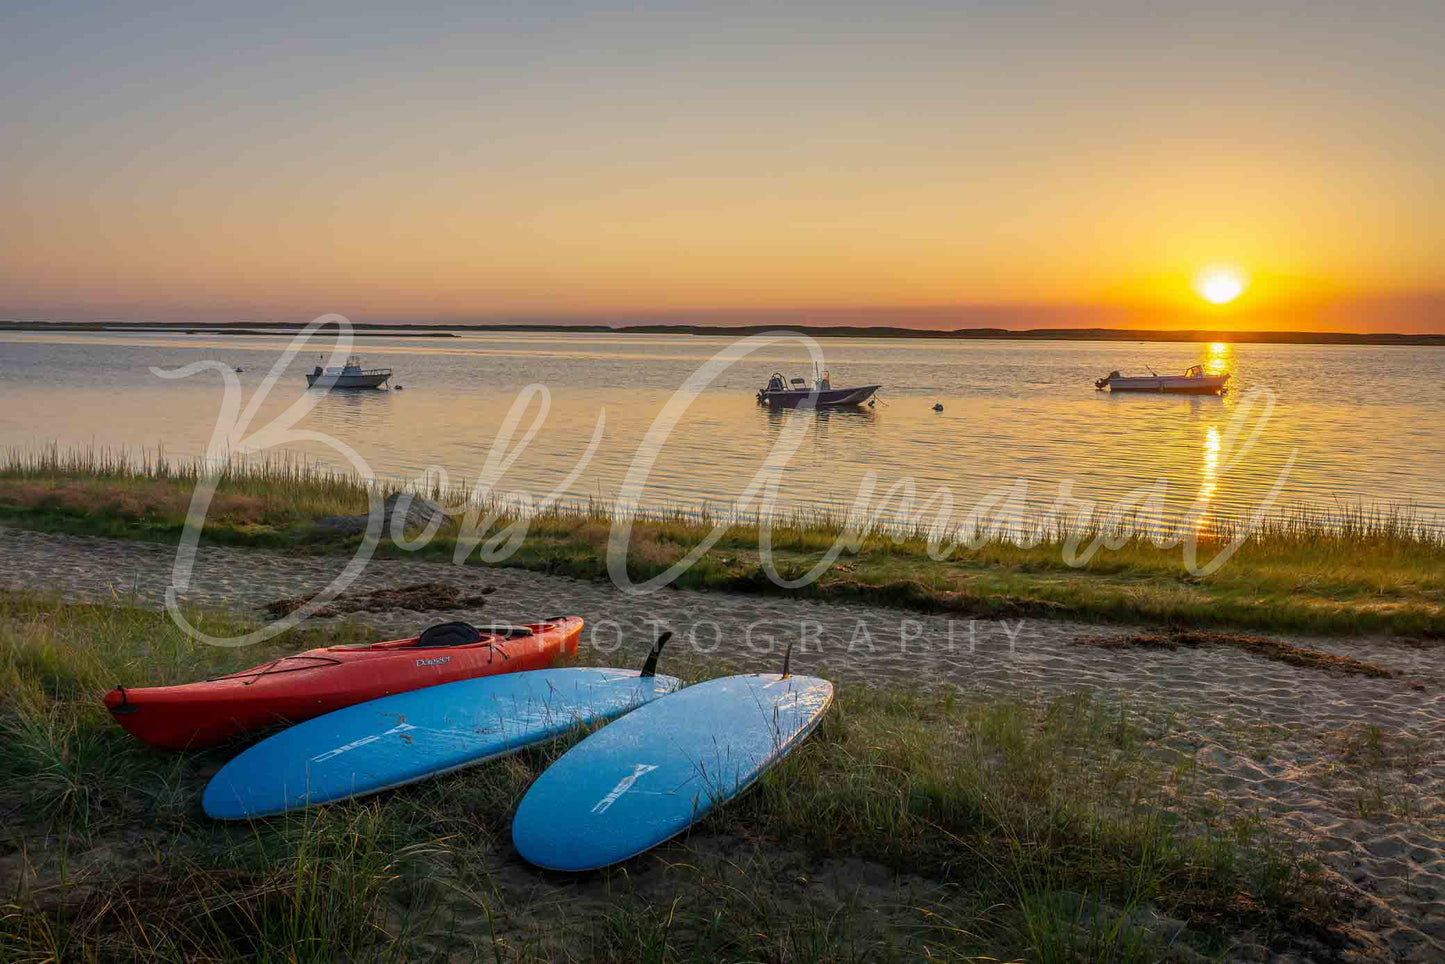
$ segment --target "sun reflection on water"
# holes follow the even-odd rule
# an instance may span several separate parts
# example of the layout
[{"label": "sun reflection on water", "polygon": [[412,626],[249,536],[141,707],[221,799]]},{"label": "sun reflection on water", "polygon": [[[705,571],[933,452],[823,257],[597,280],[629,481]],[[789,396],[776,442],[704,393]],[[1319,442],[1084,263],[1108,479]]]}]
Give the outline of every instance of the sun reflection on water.
[{"label": "sun reflection on water", "polygon": [[[1221,449],[1221,437],[1218,427],[1211,426],[1206,429],[1203,448],[1203,457],[1200,476],[1201,481],[1197,500],[1199,504],[1207,506],[1212,500],[1217,488],[1218,471]],[[1200,512],[1196,526],[1203,529],[1208,518],[1208,511]]]},{"label": "sun reflection on water", "polygon": [[1213,375],[1220,375],[1229,371],[1232,358],[1232,344],[1215,342],[1209,345],[1204,363],[1206,374]]}]

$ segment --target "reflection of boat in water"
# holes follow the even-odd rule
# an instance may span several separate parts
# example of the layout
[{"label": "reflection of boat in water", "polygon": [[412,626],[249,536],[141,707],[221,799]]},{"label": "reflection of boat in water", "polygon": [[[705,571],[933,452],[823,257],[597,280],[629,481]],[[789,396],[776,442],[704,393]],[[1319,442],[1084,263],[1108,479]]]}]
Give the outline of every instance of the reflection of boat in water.
[{"label": "reflection of boat in water", "polygon": [[876,384],[857,387],[832,388],[828,371],[824,371],[815,381],[813,387],[808,388],[804,379],[794,378],[788,382],[780,372],[774,372],[771,376],[768,385],[757,393],[757,402],[776,408],[815,408],[857,406],[869,400],[881,386]]},{"label": "reflection of boat in water", "polygon": [[1096,389],[1101,391],[1107,388],[1114,392],[1142,392],[1196,394],[1220,394],[1231,376],[1227,373],[1220,375],[1206,375],[1202,365],[1194,365],[1182,376],[1161,376],[1151,370],[1151,376],[1121,376],[1117,369],[1106,377],[1095,381]]},{"label": "reflection of boat in water", "polygon": [[392,375],[392,369],[363,369],[359,356],[349,356],[344,366],[330,366],[323,368],[317,365],[314,370],[306,375],[308,387],[341,388],[358,388],[371,389],[380,388]]}]

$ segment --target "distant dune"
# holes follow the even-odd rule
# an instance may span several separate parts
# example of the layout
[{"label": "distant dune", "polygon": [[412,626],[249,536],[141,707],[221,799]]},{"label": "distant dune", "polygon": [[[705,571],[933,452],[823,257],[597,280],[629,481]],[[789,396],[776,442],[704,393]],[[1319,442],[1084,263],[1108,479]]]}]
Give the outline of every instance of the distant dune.
[{"label": "distant dune", "polygon": [[[582,324],[404,324],[352,323],[358,336],[417,337],[453,337],[458,334],[492,332],[568,332],[739,337],[766,332],[789,331],[820,337],[957,339],[1044,341],[1220,342],[1245,343],[1343,345],[1412,345],[1445,347],[1445,334],[1360,333],[1292,331],[1163,330],[1107,328],[966,328],[943,330],[885,326],[819,326],[792,324],[726,325],[680,325],[658,324],[622,325]],[[300,323],[274,323],[230,322],[195,324],[179,323],[29,322],[0,320],[0,331],[71,332],[140,331],[175,334],[242,335],[289,333],[305,327]]]}]

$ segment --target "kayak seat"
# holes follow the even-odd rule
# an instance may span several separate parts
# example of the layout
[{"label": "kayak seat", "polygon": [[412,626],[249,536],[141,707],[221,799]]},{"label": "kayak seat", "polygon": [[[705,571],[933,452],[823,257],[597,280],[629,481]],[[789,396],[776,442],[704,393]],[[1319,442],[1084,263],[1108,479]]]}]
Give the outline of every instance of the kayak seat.
[{"label": "kayak seat", "polygon": [[430,627],[420,634],[413,648],[448,647],[466,645],[480,641],[483,635],[477,628],[464,621],[453,621]]},{"label": "kayak seat", "polygon": [[424,631],[410,648],[452,647],[468,645],[481,641],[484,635],[509,639],[518,639],[534,636],[534,631],[528,628],[507,625],[496,627],[487,627],[484,631],[464,621],[454,621],[431,627]]}]

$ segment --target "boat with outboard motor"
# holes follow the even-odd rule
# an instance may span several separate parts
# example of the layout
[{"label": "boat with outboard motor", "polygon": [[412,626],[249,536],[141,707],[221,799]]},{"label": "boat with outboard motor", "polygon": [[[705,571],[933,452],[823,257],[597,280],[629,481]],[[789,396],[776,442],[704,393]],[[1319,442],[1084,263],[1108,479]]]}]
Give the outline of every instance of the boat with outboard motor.
[{"label": "boat with outboard motor", "polygon": [[1102,391],[1107,388],[1114,392],[1139,392],[1197,394],[1221,394],[1230,378],[1230,374],[1209,375],[1204,372],[1203,366],[1195,365],[1188,369],[1184,375],[1174,376],[1161,376],[1151,370],[1151,376],[1123,376],[1116,370],[1095,382],[1096,389]]},{"label": "boat with outboard motor", "polygon": [[306,377],[308,387],[339,388],[358,388],[373,389],[382,387],[393,374],[391,369],[363,369],[359,356],[351,355],[343,366],[328,366],[324,368],[318,365]]},{"label": "boat with outboard motor", "polygon": [[828,371],[824,371],[815,379],[811,389],[802,378],[785,379],[780,372],[773,372],[766,387],[758,391],[756,396],[759,403],[775,408],[811,408],[857,406],[869,401],[882,386],[877,384],[854,387],[840,388],[832,387]]}]

